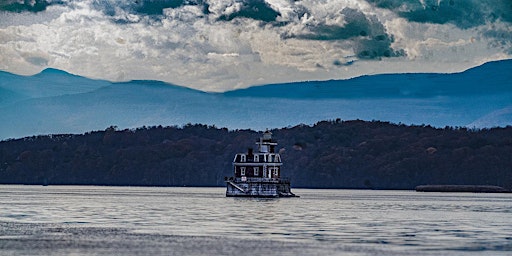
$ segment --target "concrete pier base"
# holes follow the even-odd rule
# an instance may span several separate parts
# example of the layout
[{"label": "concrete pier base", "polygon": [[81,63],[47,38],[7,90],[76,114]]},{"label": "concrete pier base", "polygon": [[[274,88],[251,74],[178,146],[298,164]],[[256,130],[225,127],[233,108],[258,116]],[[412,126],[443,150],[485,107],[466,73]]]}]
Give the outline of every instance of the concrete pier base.
[{"label": "concrete pier base", "polygon": [[291,192],[290,183],[288,180],[270,179],[251,179],[244,181],[238,180],[236,179],[226,180],[227,187],[226,196],[231,197],[298,197]]}]

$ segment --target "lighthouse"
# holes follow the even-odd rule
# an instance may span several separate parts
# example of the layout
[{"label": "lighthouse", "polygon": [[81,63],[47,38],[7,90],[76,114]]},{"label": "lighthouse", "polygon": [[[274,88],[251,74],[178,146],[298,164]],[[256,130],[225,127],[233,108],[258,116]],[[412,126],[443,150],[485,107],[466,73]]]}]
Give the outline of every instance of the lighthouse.
[{"label": "lighthouse", "polygon": [[235,154],[233,161],[233,176],[226,179],[226,196],[231,197],[296,197],[291,191],[289,179],[285,179],[281,178],[281,168],[283,164],[281,158],[280,154],[275,152],[278,143],[272,137],[272,133],[266,130],[256,143],[257,147],[256,152],[250,147],[246,153],[241,153]]}]

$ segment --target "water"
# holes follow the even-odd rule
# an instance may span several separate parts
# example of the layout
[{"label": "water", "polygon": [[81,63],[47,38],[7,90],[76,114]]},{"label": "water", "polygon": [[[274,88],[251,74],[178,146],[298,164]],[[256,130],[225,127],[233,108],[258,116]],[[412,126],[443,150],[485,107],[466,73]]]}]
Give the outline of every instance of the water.
[{"label": "water", "polygon": [[512,255],[512,194],[438,193],[421,193],[410,191],[331,190],[293,189],[301,198],[261,199],[225,198],[225,188],[166,188],[132,187],[58,186],[20,186],[2,185],[0,189],[0,255],[236,255],[483,255]]}]

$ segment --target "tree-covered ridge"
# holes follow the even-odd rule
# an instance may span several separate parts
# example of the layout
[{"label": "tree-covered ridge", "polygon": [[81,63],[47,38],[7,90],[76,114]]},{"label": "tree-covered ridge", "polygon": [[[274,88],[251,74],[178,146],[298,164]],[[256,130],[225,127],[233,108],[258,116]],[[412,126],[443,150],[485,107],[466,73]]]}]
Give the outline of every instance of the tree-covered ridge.
[{"label": "tree-covered ridge", "polygon": [[[342,188],[411,189],[420,184],[468,184],[495,185],[512,188],[512,127],[477,130],[448,127],[441,129],[428,126],[408,126],[375,121],[336,121],[321,121],[313,126],[301,125],[287,128],[272,130],[284,163],[283,174],[291,178],[293,187]],[[33,184],[78,184],[168,186],[224,186],[224,177],[232,174],[231,162],[235,153],[244,152],[255,144],[260,135],[256,131],[244,130],[230,131],[224,128],[195,124],[182,127],[145,127],[133,130],[118,130],[114,127],[81,135],[63,135],[37,136],[0,142],[0,183]]]}]

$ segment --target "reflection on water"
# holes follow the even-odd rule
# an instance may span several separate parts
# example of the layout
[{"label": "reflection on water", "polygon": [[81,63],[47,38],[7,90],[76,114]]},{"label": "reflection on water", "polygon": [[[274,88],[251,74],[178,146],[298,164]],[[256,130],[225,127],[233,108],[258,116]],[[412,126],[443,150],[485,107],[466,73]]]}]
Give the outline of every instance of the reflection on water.
[{"label": "reflection on water", "polygon": [[235,254],[241,249],[246,254],[284,254],[403,255],[420,254],[425,255],[486,253],[490,255],[506,255],[512,252],[512,194],[436,193],[420,193],[409,191],[333,190],[293,189],[301,198],[263,199],[239,198],[226,198],[224,188],[169,188],[66,186],[0,186],[0,250],[17,254],[25,254],[39,250],[46,250],[52,254],[115,254],[119,253],[192,255]]}]

